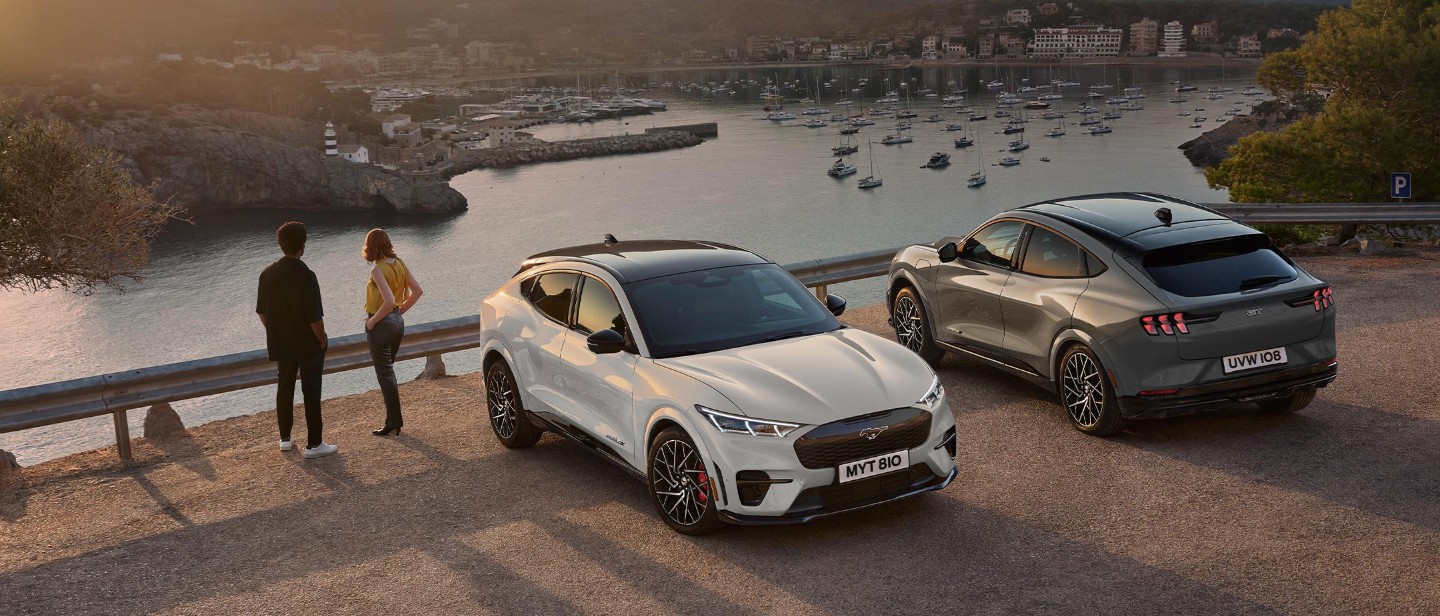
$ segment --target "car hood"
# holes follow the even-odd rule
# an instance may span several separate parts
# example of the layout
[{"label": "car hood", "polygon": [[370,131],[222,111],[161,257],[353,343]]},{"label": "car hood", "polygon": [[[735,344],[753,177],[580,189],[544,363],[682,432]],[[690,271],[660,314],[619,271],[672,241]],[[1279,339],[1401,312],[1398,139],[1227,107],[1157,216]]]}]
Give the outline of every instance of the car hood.
[{"label": "car hood", "polygon": [[868,413],[914,405],[928,390],[933,381],[933,371],[919,357],[898,344],[863,331],[848,328],[806,337],[759,344],[698,355],[656,360],[658,364],[685,374],[711,386],[731,401],[744,416],[807,424],[820,424]]}]

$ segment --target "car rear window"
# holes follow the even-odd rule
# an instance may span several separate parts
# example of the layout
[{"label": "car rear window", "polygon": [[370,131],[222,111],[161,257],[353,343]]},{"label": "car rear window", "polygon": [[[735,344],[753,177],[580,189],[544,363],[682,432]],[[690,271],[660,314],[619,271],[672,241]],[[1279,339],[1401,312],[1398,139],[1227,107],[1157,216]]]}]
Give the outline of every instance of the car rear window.
[{"label": "car rear window", "polygon": [[1195,297],[1225,294],[1296,279],[1296,269],[1275,249],[1267,236],[1260,234],[1251,234],[1161,248],[1146,253],[1143,258],[1143,266],[1152,279],[1164,290],[1180,296]]}]

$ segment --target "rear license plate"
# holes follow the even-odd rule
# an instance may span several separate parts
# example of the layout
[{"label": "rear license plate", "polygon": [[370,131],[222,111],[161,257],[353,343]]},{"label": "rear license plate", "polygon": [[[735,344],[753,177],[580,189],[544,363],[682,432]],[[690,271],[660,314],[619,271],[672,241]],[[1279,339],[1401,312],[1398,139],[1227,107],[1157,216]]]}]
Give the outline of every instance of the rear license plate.
[{"label": "rear license plate", "polygon": [[839,483],[843,483],[875,476],[904,469],[909,467],[909,454],[908,449],[842,464],[837,467]]},{"label": "rear license plate", "polygon": [[1223,371],[1227,374],[1267,366],[1285,364],[1288,360],[1285,347],[1276,348],[1228,356],[1223,358]]}]

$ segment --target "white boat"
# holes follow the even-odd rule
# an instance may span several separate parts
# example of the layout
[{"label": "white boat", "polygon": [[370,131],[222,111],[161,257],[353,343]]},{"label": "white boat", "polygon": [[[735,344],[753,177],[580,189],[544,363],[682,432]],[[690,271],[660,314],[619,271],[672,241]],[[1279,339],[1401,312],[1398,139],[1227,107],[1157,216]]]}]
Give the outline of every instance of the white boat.
[{"label": "white boat", "polygon": [[986,177],[983,166],[983,150],[977,158],[977,171],[968,178],[967,183],[967,187],[972,188],[977,188],[986,184]]},{"label": "white boat", "polygon": [[980,121],[985,120],[989,117],[984,114],[971,114],[968,118],[969,121]]},{"label": "white boat", "polygon": [[1087,115],[1081,119],[1078,124],[1082,126],[1097,125],[1103,122],[1098,118],[1093,117],[1093,115]]},{"label": "white boat", "polygon": [[896,131],[908,130],[912,129],[912,125],[907,122],[902,121],[897,123],[894,127]]},{"label": "white boat", "polygon": [[1240,92],[1242,95],[1249,96],[1260,96],[1265,94],[1265,91],[1254,86],[1250,86]]},{"label": "white boat", "polygon": [[930,157],[930,159],[921,167],[932,169],[942,168],[950,164],[950,155],[942,152],[937,152]]},{"label": "white boat", "polygon": [[882,145],[894,145],[908,143],[912,142],[914,140],[909,136],[897,131],[896,135],[888,135],[881,140]]},{"label": "white boat", "polygon": [[1207,89],[1208,92],[1213,93],[1224,93],[1233,92],[1235,88],[1223,86],[1214,86]]},{"label": "white boat", "polygon": [[1000,88],[1005,86],[1004,82],[999,80],[994,80],[986,84],[986,88]]},{"label": "white boat", "polygon": [[1060,119],[1065,117],[1065,114],[1060,112],[1051,110],[1043,113],[1039,116],[1043,119],[1051,120],[1052,119]]},{"label": "white boat", "polygon": [[811,118],[803,122],[802,126],[809,128],[822,128],[828,126],[827,122],[818,118]]},{"label": "white boat", "polygon": [[1102,124],[1097,126],[1093,126],[1087,130],[1092,135],[1104,134],[1112,132],[1112,129],[1106,125]]},{"label": "white boat", "polygon": [[883,180],[876,175],[874,158],[873,153],[873,141],[869,143],[870,175],[860,180],[857,185],[859,189],[868,189],[878,187],[883,184]]},{"label": "white boat", "polygon": [[779,121],[792,120],[797,119],[795,115],[788,112],[781,111],[779,112],[774,112],[766,116],[766,119],[773,121]]},{"label": "white boat", "polygon": [[957,124],[951,123],[947,123],[945,127],[941,130],[946,132],[957,131],[961,131],[965,129],[964,125]]},{"label": "white boat", "polygon": [[1211,94],[1207,94],[1204,98],[1208,100],[1220,100],[1224,98],[1224,96],[1220,94],[1213,93]]},{"label": "white boat", "polygon": [[857,168],[853,166],[846,164],[843,160],[837,159],[830,169],[826,172],[829,177],[840,178],[857,173]]},{"label": "white boat", "polygon": [[1138,111],[1143,109],[1143,106],[1135,103],[1128,103],[1119,107],[1120,110],[1125,111]]},{"label": "white boat", "polygon": [[806,109],[801,113],[804,115],[823,115],[829,113],[829,110],[817,107],[811,107]]},{"label": "white boat", "polygon": [[1020,158],[1011,157],[1007,156],[1001,158],[998,165],[1005,167],[1009,167],[1014,166],[1021,164]]},{"label": "white boat", "polygon": [[853,118],[849,120],[849,124],[854,127],[869,126],[877,124],[874,121],[864,117],[859,117],[857,118]]},{"label": "white boat", "polygon": [[1119,119],[1123,116],[1118,112],[1111,111],[1101,114],[1101,118],[1104,120]]},{"label": "white boat", "polygon": [[944,120],[943,116],[937,114],[933,114],[929,116],[923,121],[934,123],[941,122]]},{"label": "white boat", "polygon": [[1009,143],[1007,147],[1007,151],[1016,152],[1029,149],[1030,145],[1029,143],[1022,140],[1018,140]]},{"label": "white boat", "polygon": [[1106,104],[1114,105],[1118,105],[1123,104],[1130,102],[1130,99],[1123,97],[1115,97],[1106,99]]},{"label": "white boat", "polygon": [[1178,114],[1178,115],[1183,117],[1187,117],[1192,115],[1191,112],[1187,111],[1183,111]]},{"label": "white boat", "polygon": [[1136,99],[1146,97],[1142,88],[1135,86],[1127,87],[1122,91],[1127,98]]},{"label": "white boat", "polygon": [[1056,94],[1050,93],[1052,94],[1045,94],[1041,95],[1036,99],[1043,101],[1058,100],[1063,99],[1063,95]]},{"label": "white boat", "polygon": [[1066,133],[1064,126],[1063,120],[1057,119],[1057,126],[1049,131],[1046,135],[1048,137],[1057,137],[1064,136]]},{"label": "white boat", "polygon": [[842,100],[838,101],[834,105],[841,106],[850,106],[854,104],[851,100],[847,99]]},{"label": "white boat", "polygon": [[1092,106],[1087,105],[1083,105],[1076,109],[1077,113],[1085,114],[1090,113],[1095,113],[1099,112],[1099,109]]}]

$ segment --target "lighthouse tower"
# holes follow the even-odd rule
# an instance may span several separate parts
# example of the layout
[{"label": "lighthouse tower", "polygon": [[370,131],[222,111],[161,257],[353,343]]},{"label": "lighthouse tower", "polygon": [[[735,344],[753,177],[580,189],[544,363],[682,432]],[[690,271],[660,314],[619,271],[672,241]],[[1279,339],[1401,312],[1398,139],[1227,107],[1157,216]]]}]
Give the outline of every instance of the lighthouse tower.
[{"label": "lighthouse tower", "polygon": [[332,122],[327,122],[325,132],[325,156],[332,157],[338,156],[338,149],[335,129]]}]

